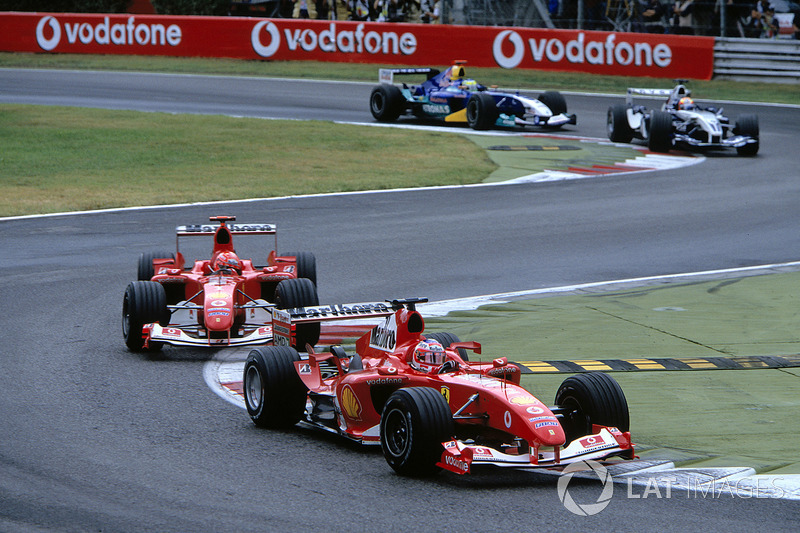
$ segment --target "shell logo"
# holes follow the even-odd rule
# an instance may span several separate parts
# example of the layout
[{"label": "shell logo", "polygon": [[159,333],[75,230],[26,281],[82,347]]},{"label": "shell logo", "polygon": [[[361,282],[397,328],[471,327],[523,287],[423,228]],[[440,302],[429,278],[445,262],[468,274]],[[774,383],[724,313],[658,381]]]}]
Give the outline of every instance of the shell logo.
[{"label": "shell logo", "polygon": [[360,403],[350,385],[345,385],[341,393],[341,402],[342,408],[348,417],[354,420],[360,420],[360,417],[362,410]]},{"label": "shell logo", "polygon": [[520,395],[510,399],[510,402],[519,405],[530,405],[535,404],[539,401],[531,395]]}]

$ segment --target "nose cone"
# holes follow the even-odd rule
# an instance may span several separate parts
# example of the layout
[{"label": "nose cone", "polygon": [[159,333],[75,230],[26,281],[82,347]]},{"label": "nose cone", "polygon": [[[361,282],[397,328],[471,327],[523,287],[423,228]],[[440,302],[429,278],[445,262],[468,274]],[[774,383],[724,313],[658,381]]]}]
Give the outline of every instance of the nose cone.
[{"label": "nose cone", "polygon": [[204,309],[205,325],[208,330],[213,331],[227,331],[232,327],[234,318],[233,295],[235,287],[226,287],[213,287],[213,290],[206,292],[204,302]]}]

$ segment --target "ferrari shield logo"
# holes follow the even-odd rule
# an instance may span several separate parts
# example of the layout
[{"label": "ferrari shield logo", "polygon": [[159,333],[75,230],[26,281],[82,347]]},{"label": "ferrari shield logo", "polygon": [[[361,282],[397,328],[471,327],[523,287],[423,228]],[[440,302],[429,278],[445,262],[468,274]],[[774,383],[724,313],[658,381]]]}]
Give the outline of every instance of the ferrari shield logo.
[{"label": "ferrari shield logo", "polygon": [[449,405],[450,401],[450,391],[449,387],[443,386],[439,389],[442,395],[448,403]]}]

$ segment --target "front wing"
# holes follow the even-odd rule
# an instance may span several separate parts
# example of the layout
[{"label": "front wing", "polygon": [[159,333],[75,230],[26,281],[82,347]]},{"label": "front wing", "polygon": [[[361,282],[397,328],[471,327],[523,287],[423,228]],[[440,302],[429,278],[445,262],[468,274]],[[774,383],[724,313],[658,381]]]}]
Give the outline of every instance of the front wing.
[{"label": "front wing", "polygon": [[601,460],[616,456],[632,458],[634,453],[629,433],[623,433],[613,427],[602,427],[598,432],[573,441],[567,446],[556,451],[539,451],[535,458],[529,453],[517,455],[508,454],[487,446],[473,445],[457,440],[453,440],[443,443],[444,449],[441,459],[437,466],[459,474],[469,474],[474,466],[492,466],[528,470],[562,467],[572,463],[588,460]]}]

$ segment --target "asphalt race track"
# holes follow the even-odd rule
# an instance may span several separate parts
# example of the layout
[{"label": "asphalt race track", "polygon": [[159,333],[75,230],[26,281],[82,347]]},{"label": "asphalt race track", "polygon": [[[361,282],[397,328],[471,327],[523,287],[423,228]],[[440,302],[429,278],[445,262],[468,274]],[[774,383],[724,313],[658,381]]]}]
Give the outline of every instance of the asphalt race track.
[{"label": "asphalt race track", "polygon": [[[624,486],[618,486],[609,507],[591,518],[572,515],[559,501],[554,476],[492,471],[465,478],[444,474],[430,481],[395,476],[376,448],[359,448],[306,429],[272,433],[255,428],[242,410],[217,397],[203,382],[202,368],[213,352],[168,348],[154,357],[126,352],[119,326],[122,294],[135,272],[139,252],[173,246],[175,225],[205,221],[210,214],[233,214],[242,222],[277,222],[281,251],[313,251],[318,259],[320,300],[331,303],[427,295],[432,300],[598,281],[796,261],[800,253],[800,185],[797,181],[796,139],[800,108],[760,106],[761,152],[755,159],[718,154],[691,168],[563,182],[283,199],[223,205],[162,208],[0,221],[0,327],[4,341],[0,365],[0,531],[213,531],[330,530],[334,531],[467,530],[517,531],[615,528],[630,531],[709,529],[716,531],[797,531],[800,507],[797,501],[716,497],[626,498]],[[366,103],[371,85],[141,74],[0,70],[0,102],[87,106],[171,112],[372,122]],[[580,122],[562,133],[604,138],[607,97],[567,95],[568,104]],[[576,499],[597,499],[597,483],[572,483],[569,490]],[[728,114],[735,117],[746,105],[725,104]]]}]

